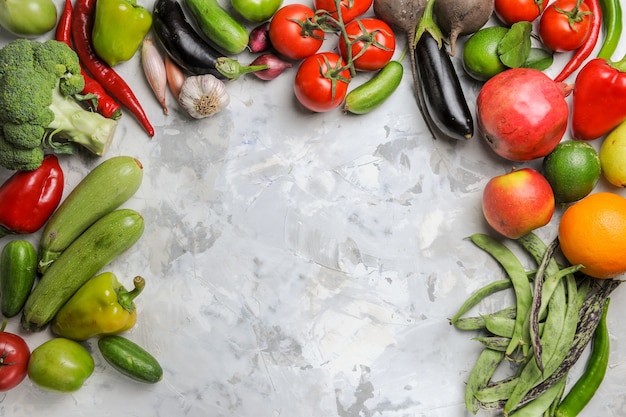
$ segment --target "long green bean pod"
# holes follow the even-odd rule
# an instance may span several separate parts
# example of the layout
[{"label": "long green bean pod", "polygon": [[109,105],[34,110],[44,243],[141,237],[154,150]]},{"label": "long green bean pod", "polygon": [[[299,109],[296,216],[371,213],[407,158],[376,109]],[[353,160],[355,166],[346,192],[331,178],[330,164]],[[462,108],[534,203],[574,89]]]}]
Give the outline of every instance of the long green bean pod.
[{"label": "long green bean pod", "polygon": [[554,372],[538,385],[533,388],[524,398],[519,405],[521,406],[531,401],[567,374],[571,368],[577,361],[592,338],[600,320],[604,309],[604,303],[614,289],[620,285],[621,280],[593,280],[594,287],[590,291],[588,296],[580,309],[580,318],[572,345],[565,359]]},{"label": "long green bean pod", "polygon": [[592,352],[589,358],[585,371],[570,390],[556,410],[555,417],[574,417],[578,415],[583,408],[587,405],[598,389],[606,373],[609,358],[610,348],[609,332],[606,320],[610,299],[607,299],[604,304],[604,308],[599,322],[594,333],[592,344]]},{"label": "long green bean pod", "polygon": [[516,303],[517,313],[515,331],[509,347],[506,352],[506,356],[511,358],[518,348],[522,348],[522,357],[526,356],[528,351],[529,327],[527,317],[532,301],[532,292],[529,280],[522,264],[509,248],[488,235],[478,233],[470,236],[470,240],[479,247],[484,250],[500,263],[505,270],[512,282],[516,298]]},{"label": "long green bean pod", "polygon": [[597,56],[604,59],[610,60],[618,45],[622,34],[622,15],[621,0],[599,0],[602,11],[602,20],[604,39],[602,46]]},{"label": "long green bean pod", "polygon": [[470,373],[466,386],[465,393],[465,405],[467,409],[475,415],[477,413],[480,407],[480,402],[476,399],[475,394],[477,392],[488,384],[498,367],[504,358],[505,353],[501,351],[486,348],[483,349]]}]

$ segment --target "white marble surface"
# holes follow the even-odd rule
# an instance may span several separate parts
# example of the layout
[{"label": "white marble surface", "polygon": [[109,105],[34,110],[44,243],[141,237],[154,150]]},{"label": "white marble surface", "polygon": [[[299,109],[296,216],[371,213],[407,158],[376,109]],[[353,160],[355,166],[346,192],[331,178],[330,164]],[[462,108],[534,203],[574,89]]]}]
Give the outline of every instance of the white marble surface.
[{"label": "white marble surface", "polygon": [[[339,110],[317,115],[298,107],[291,90],[295,69],[268,83],[249,76],[227,83],[232,102],[227,110],[209,119],[195,121],[186,116],[168,95],[171,113],[165,117],[145,83],[138,56],[116,68],[133,86],[156,129],[156,137],[149,139],[129,113],[125,113],[108,156],[121,154],[139,157],[145,168],[145,179],[138,193],[125,205],[139,210],[146,219],[146,231],[138,244],[107,267],[129,286],[134,275],[141,274],[147,279],[147,287],[138,300],[138,324],[126,335],[152,352],[164,366],[164,381],[152,386],[129,381],[104,363],[93,340],[86,343],[96,360],[96,371],[81,390],[72,394],[45,393],[26,379],[18,388],[0,395],[0,416],[54,416],[333,417],[459,417],[468,415],[463,406],[464,383],[480,349],[471,334],[455,331],[446,321],[473,290],[502,274],[492,260],[464,238],[475,232],[488,232],[480,210],[481,191],[488,179],[515,166],[496,157],[477,136],[466,142],[434,141],[428,134],[414,100],[408,66],[402,85],[390,101],[370,115],[348,116]],[[602,387],[582,417],[626,415],[626,330],[621,319],[626,313],[626,288],[617,289],[609,316],[612,343],[610,367]],[[99,160],[83,156],[61,157],[66,174],[66,194]],[[23,335],[32,349],[52,336],[47,332]],[[537,231],[546,240],[554,237],[557,214],[551,225]],[[504,295],[481,305],[481,311],[489,311],[506,300]],[[465,90],[472,107],[479,85],[468,82]],[[0,44],[12,38],[5,32],[0,32]],[[9,330],[19,331],[17,320],[10,321]]]}]

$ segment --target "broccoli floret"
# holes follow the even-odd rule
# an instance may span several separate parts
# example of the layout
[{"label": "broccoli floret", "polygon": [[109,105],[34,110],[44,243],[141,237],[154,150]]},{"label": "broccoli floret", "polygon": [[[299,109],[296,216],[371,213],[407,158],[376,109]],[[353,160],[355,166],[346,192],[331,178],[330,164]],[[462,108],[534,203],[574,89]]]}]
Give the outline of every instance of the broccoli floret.
[{"label": "broccoli floret", "polygon": [[113,138],[118,122],[81,107],[78,100],[79,94],[85,86],[77,54],[67,44],[55,40],[41,41],[19,38],[10,42],[0,50],[0,165],[13,170],[31,170],[40,167],[45,149],[58,153],[72,153],[81,147],[100,157],[106,152]]}]

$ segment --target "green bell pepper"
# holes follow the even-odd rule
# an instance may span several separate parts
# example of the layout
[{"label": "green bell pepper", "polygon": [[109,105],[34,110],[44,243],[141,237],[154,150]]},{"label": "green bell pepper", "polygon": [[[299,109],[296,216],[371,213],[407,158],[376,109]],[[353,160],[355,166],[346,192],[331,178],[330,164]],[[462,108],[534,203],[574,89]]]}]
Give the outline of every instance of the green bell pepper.
[{"label": "green bell pepper", "polygon": [[128,60],[134,56],[151,27],[152,23],[152,15],[147,9],[137,4],[135,0],[97,0],[96,4],[92,35],[92,45],[97,55],[108,64],[112,66]]},{"label": "green bell pepper", "polygon": [[132,328],[136,323],[136,311],[134,300],[142,291],[145,285],[145,280],[139,276],[135,277],[132,290],[126,290],[113,273],[105,272],[88,280],[68,301],[55,316],[52,323],[52,330],[56,335],[76,341],[82,341],[92,337],[119,334]]}]

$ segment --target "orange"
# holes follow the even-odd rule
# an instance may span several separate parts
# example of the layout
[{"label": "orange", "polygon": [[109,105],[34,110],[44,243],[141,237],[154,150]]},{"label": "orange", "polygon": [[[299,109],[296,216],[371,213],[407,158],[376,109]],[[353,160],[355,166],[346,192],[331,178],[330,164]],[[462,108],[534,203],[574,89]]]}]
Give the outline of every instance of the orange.
[{"label": "orange", "polygon": [[574,265],[580,264],[584,266],[581,272],[596,278],[612,278],[626,272],[626,198],[614,193],[606,192],[599,192],[590,195],[575,203],[566,209],[559,223],[558,234],[562,252],[569,262]]}]

